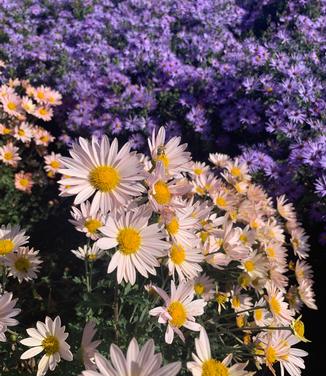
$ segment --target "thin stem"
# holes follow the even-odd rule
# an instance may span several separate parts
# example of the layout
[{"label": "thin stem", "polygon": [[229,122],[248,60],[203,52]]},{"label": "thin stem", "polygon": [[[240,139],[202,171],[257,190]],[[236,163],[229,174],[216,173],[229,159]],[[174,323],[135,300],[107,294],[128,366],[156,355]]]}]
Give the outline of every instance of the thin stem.
[{"label": "thin stem", "polygon": [[113,306],[114,308],[114,319],[115,333],[115,337],[118,344],[119,338],[119,286],[117,280],[118,279],[115,279],[114,294],[114,302]]},{"label": "thin stem", "polygon": [[85,270],[86,284],[87,292],[91,292],[90,278],[89,271],[88,261],[85,257]]}]

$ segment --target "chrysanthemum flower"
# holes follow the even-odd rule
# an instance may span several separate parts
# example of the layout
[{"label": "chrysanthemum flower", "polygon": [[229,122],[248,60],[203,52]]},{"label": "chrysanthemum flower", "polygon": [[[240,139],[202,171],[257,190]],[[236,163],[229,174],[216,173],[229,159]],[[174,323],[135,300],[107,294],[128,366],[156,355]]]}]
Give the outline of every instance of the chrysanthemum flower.
[{"label": "chrysanthemum flower", "polygon": [[193,247],[185,246],[179,243],[172,243],[168,253],[169,257],[167,263],[169,269],[169,273],[175,278],[175,271],[178,274],[179,280],[192,279],[196,277],[202,270],[200,263],[203,261],[204,257],[200,249]]},{"label": "chrysanthemum flower", "polygon": [[29,236],[25,236],[25,230],[21,230],[19,226],[14,224],[13,228],[9,223],[7,226],[3,225],[1,226],[0,231],[0,256],[2,255],[6,255],[17,250],[19,247],[27,243]]},{"label": "chrysanthemum flower", "polygon": [[27,113],[32,114],[34,113],[35,109],[35,104],[31,99],[26,96],[22,97],[21,106]]},{"label": "chrysanthemum flower", "polygon": [[104,251],[97,247],[95,243],[91,246],[85,245],[83,247],[79,247],[77,248],[79,249],[75,250],[70,251],[78,258],[82,260],[95,261],[99,259],[104,255]]},{"label": "chrysanthemum flower", "polygon": [[191,330],[198,331],[201,329],[201,325],[195,322],[195,317],[204,314],[204,308],[207,303],[202,299],[193,300],[194,294],[193,286],[191,282],[181,282],[177,288],[172,280],[171,282],[171,297],[169,297],[165,291],[160,288],[153,286],[154,290],[159,294],[164,301],[165,305],[162,307],[157,307],[149,311],[149,314],[153,316],[159,316],[158,323],[167,324],[167,329],[165,335],[165,339],[166,343],[170,344],[173,342],[174,334],[175,333],[180,337],[182,341],[185,341],[184,336],[180,329],[181,327],[185,327]]},{"label": "chrysanthemum flower", "polygon": [[315,294],[312,287],[312,282],[311,280],[303,279],[300,283],[298,287],[298,291],[300,299],[307,307],[317,310],[317,306],[315,302]]},{"label": "chrysanthemum flower", "polygon": [[100,207],[104,213],[127,203],[130,198],[140,195],[144,188],[138,182],[144,179],[145,173],[135,153],[130,153],[130,144],[126,143],[118,153],[118,143],[116,139],[110,144],[107,137],[103,136],[100,142],[95,136],[91,142],[79,137],[79,143],[74,143],[70,154],[72,158],[62,157],[61,161],[65,168],[58,170],[62,174],[71,177],[61,180],[59,183],[71,186],[64,191],[71,195],[76,195],[74,203],[79,204],[94,195],[92,203],[92,208],[97,211]]},{"label": "chrysanthemum flower", "polygon": [[31,141],[33,134],[31,125],[25,122],[24,122],[14,128],[14,132],[13,134],[16,139],[25,143]]},{"label": "chrysanthemum flower", "polygon": [[37,274],[35,274],[39,272],[40,265],[43,261],[38,257],[39,251],[34,251],[34,248],[29,249],[29,247],[20,247],[17,251],[6,255],[4,262],[9,268],[9,272],[8,276],[12,276],[18,280],[20,284],[23,280],[29,281],[27,280],[37,279]]},{"label": "chrysanthemum flower", "polygon": [[39,106],[34,109],[33,115],[38,118],[43,120],[44,121],[49,121],[52,119],[53,115],[53,109],[48,106]]},{"label": "chrysanthemum flower", "polygon": [[241,287],[235,287],[231,292],[231,300],[230,298],[231,306],[235,312],[237,312],[245,310],[252,308],[252,298],[247,294],[245,294],[241,293]]},{"label": "chrysanthemum flower", "polygon": [[214,295],[214,290],[215,284],[214,279],[210,278],[205,274],[202,274],[196,278],[192,281],[193,284],[193,288],[196,295],[202,298],[206,301],[208,301],[212,299]]},{"label": "chrysanthemum flower", "polygon": [[1,161],[6,164],[13,167],[16,167],[19,160],[21,160],[21,159],[18,153],[19,149],[18,147],[14,146],[12,142],[8,142],[7,144],[1,147],[0,148],[0,161]]},{"label": "chrysanthemum flower", "polygon": [[183,171],[189,171],[190,167],[190,161],[191,157],[189,152],[185,152],[187,144],[180,145],[181,137],[172,137],[165,145],[165,138],[166,136],[164,127],[161,127],[156,136],[155,130],[153,131],[151,141],[149,138],[148,141],[149,147],[153,161],[157,162],[161,161],[168,175],[173,176]]},{"label": "chrysanthemum flower", "polygon": [[281,291],[279,291],[275,285],[271,282],[267,282],[266,287],[267,293],[266,300],[268,304],[270,312],[271,312],[276,323],[279,323],[283,325],[289,325],[293,318],[293,312],[289,310],[288,305],[284,300],[284,297]]},{"label": "chrysanthemum flower", "polygon": [[15,174],[15,188],[24,192],[31,193],[32,188],[34,184],[32,177],[32,173],[26,173],[23,171],[21,171]]},{"label": "chrysanthemum flower", "polygon": [[61,161],[60,163],[61,154],[57,153],[51,152],[51,154],[44,156],[45,165],[44,168],[50,177],[54,176],[62,166]]},{"label": "chrysanthemum flower", "polygon": [[71,216],[72,214],[73,219],[69,220],[75,227],[77,231],[84,232],[88,238],[89,236],[92,240],[96,240],[100,237],[99,229],[105,224],[107,216],[102,213],[101,210],[93,211],[90,203],[91,202],[88,201],[81,203],[79,210],[77,207],[72,207]]},{"label": "chrysanthemum flower", "polygon": [[65,332],[65,326],[61,326],[61,320],[58,315],[54,320],[48,317],[45,318],[45,323],[38,321],[35,328],[31,328],[27,329],[27,332],[30,337],[20,341],[23,345],[32,347],[21,355],[21,359],[29,359],[43,352],[45,353],[38,364],[37,376],[44,376],[50,368],[52,372],[61,360],[61,358],[68,361],[72,361],[73,356],[70,350],[70,346],[65,342],[69,334]]},{"label": "chrysanthemum flower", "polygon": [[301,259],[304,259],[308,257],[309,249],[310,251],[310,246],[308,242],[309,237],[307,236],[305,232],[302,228],[299,227],[294,229],[290,232],[291,238],[290,240],[293,247],[294,253],[296,255]]},{"label": "chrysanthemum flower", "polygon": [[247,258],[241,260],[241,264],[239,268],[243,269],[253,280],[257,278],[266,278],[267,276],[268,265],[267,264],[267,259],[261,254],[256,251],[253,251],[251,255]]},{"label": "chrysanthemum flower", "polygon": [[57,106],[61,104],[62,102],[62,95],[58,92],[57,91],[46,88],[45,97],[45,103],[49,104],[51,106]]},{"label": "chrysanthemum flower", "polygon": [[194,361],[187,363],[187,369],[191,372],[193,376],[247,376],[254,375],[254,372],[248,372],[245,368],[249,362],[243,363],[236,363],[231,366],[229,366],[232,360],[232,354],[230,354],[222,361],[217,360],[212,358],[209,340],[206,332],[203,327],[200,331],[200,337],[195,339],[195,345],[197,354],[192,354]]},{"label": "chrysanthemum flower", "polygon": [[55,138],[51,135],[51,133],[40,127],[34,127],[33,130],[33,135],[36,145],[48,146],[49,144],[49,143],[53,142]]},{"label": "chrysanthemum flower", "polygon": [[120,284],[122,279],[133,284],[136,282],[136,270],[147,279],[148,273],[156,275],[155,267],[159,266],[158,259],[167,255],[168,243],[160,239],[164,237],[156,223],[147,225],[152,213],[148,206],[143,206],[132,211],[116,213],[116,216],[109,216],[106,225],[100,229],[104,236],[95,243],[102,249],[109,249],[117,247],[117,252],[113,255],[108,268],[108,274],[117,268],[117,279]]},{"label": "chrysanthemum flower", "polygon": [[288,203],[285,195],[281,195],[283,196],[277,197],[277,210],[280,215],[281,216],[288,221],[295,221],[296,219],[295,209],[294,208],[292,203]]},{"label": "chrysanthemum flower", "polygon": [[223,168],[227,165],[230,160],[230,158],[228,155],[219,153],[214,153],[216,154],[211,153],[210,155],[209,153],[209,161],[210,161],[217,167]]},{"label": "chrysanthemum flower", "polygon": [[1,101],[3,106],[3,110],[10,115],[14,116],[15,117],[20,117],[22,116],[21,107],[21,98],[17,95],[13,93],[8,93],[7,95],[0,97],[0,101]]},{"label": "chrysanthemum flower", "polygon": [[162,357],[160,353],[154,355],[155,347],[153,339],[147,341],[144,345],[142,349],[140,349],[136,339],[132,339],[127,350],[127,356],[125,357],[120,349],[116,345],[112,344],[110,348],[110,352],[111,362],[98,353],[95,353],[94,357],[98,372],[92,371],[83,371],[82,376],[132,376],[136,375],[147,376],[173,376],[177,375],[181,368],[181,363],[177,362],[171,363],[162,367]]},{"label": "chrysanthemum flower", "polygon": [[95,322],[91,321],[87,322],[84,328],[82,337],[81,346],[81,353],[84,365],[86,370],[96,370],[96,364],[95,366],[94,356],[97,351],[97,347],[100,345],[101,341],[99,340],[93,341],[93,339],[95,335],[97,330],[95,328]]},{"label": "chrysanthemum flower", "polygon": [[313,273],[311,265],[310,265],[305,261],[303,261],[297,260],[295,267],[295,273],[298,283],[301,283],[304,279],[309,280],[311,280],[313,276]]},{"label": "chrysanthemum flower", "polygon": [[281,374],[284,375],[284,369],[288,372],[290,376],[301,376],[301,369],[305,368],[302,358],[308,355],[306,351],[296,348],[291,347],[301,341],[289,332],[277,330],[279,331],[273,331],[268,335],[263,343],[266,365],[273,371],[273,365],[277,362],[279,362],[281,369]]},{"label": "chrysanthemum flower", "polygon": [[8,326],[14,326],[18,324],[18,321],[12,317],[18,316],[17,315],[22,311],[19,309],[14,307],[17,301],[17,299],[12,299],[12,293],[5,292],[4,294],[0,296],[0,339],[1,343],[6,341],[5,332],[6,331]]}]

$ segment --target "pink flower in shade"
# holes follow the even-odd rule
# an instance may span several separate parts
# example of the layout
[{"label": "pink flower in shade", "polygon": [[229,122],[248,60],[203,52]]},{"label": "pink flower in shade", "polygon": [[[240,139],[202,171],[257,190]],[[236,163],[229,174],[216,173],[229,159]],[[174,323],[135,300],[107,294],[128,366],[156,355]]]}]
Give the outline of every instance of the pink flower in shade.
[{"label": "pink flower in shade", "polygon": [[29,193],[31,193],[32,188],[34,184],[34,183],[32,179],[32,173],[26,173],[23,171],[21,171],[15,174],[15,188],[22,191]]}]

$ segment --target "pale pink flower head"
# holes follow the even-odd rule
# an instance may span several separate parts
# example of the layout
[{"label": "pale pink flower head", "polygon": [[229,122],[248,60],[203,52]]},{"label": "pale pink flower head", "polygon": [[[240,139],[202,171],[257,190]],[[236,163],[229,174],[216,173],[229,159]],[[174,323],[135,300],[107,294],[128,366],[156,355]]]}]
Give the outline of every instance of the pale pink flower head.
[{"label": "pale pink flower head", "polygon": [[184,327],[191,330],[198,331],[201,329],[201,325],[195,322],[195,316],[201,316],[204,312],[204,307],[208,304],[202,299],[193,300],[194,294],[193,284],[190,282],[181,282],[177,288],[172,280],[171,283],[171,297],[163,290],[155,286],[153,288],[160,296],[164,301],[164,306],[154,308],[148,313],[153,316],[158,316],[158,322],[162,324],[167,324],[167,329],[165,335],[165,339],[166,343],[171,344],[173,341],[175,332],[180,337],[182,341],[186,341],[180,328]]},{"label": "pale pink flower head", "polygon": [[62,157],[61,154],[57,153],[51,152],[51,154],[44,156],[45,165],[44,168],[48,174],[48,176],[53,177],[58,171],[62,166],[60,159]]},{"label": "pale pink flower head", "polygon": [[19,159],[20,161],[21,159],[18,153],[19,149],[18,147],[14,146],[12,142],[8,142],[7,144],[1,147],[0,148],[0,160],[7,165],[14,167],[16,167],[18,163]]},{"label": "pale pink flower head", "polygon": [[12,293],[5,292],[3,295],[0,295],[0,339],[1,343],[6,341],[5,332],[9,326],[14,326],[18,324],[18,321],[12,317],[18,316],[17,315],[22,311],[19,309],[14,307],[17,301],[17,299],[12,299],[13,296]]},{"label": "pale pink flower head", "polygon": [[32,173],[26,173],[23,171],[21,171],[15,174],[15,188],[24,192],[31,193],[32,188],[34,184],[32,177]]},{"label": "pale pink flower head", "polygon": [[152,339],[148,340],[140,350],[140,348],[135,338],[133,338],[129,345],[126,358],[120,349],[120,348],[113,344],[110,347],[110,354],[111,362],[97,352],[94,357],[97,372],[90,370],[86,370],[82,372],[82,376],[134,376],[138,375],[145,376],[176,376],[181,368],[181,362],[175,362],[162,366],[162,357],[161,353],[155,354],[155,345]]},{"label": "pale pink flower head", "polygon": [[52,119],[53,115],[53,109],[46,105],[44,106],[39,106],[34,109],[33,115],[38,118],[44,121],[49,121]]},{"label": "pale pink flower head", "polygon": [[7,114],[15,117],[20,118],[22,117],[21,98],[17,95],[14,93],[8,93],[8,94],[2,97],[0,97],[0,99],[2,103],[3,109]]},{"label": "pale pink flower head", "polygon": [[25,143],[26,143],[32,140],[33,134],[31,125],[25,122],[22,123],[14,128],[14,134],[13,134],[15,138],[16,139]]},{"label": "pale pink flower head", "polygon": [[97,347],[100,345],[101,341],[99,340],[93,341],[93,339],[97,331],[95,328],[95,322],[91,321],[90,321],[88,322],[87,322],[84,328],[82,337],[81,348],[82,356],[84,365],[86,370],[96,370],[96,364],[95,366],[94,356],[97,351]]}]

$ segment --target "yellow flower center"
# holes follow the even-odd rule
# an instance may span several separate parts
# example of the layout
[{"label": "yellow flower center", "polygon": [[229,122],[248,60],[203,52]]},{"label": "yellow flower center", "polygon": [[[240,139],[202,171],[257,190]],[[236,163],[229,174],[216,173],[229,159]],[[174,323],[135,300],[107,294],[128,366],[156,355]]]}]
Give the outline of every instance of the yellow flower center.
[{"label": "yellow flower center", "polygon": [[139,249],[141,245],[141,237],[139,233],[136,229],[129,227],[120,230],[118,234],[117,239],[119,246],[119,250],[125,255],[130,255],[136,253]]},{"label": "yellow flower center", "polygon": [[153,196],[157,202],[158,204],[163,205],[169,204],[171,200],[171,194],[167,184],[166,183],[162,181],[159,181],[154,184],[154,188],[155,194],[153,194]]},{"label": "yellow flower center", "polygon": [[85,221],[85,226],[87,229],[89,233],[94,234],[98,229],[98,228],[102,226],[102,222],[96,219],[90,219]]},{"label": "yellow flower center", "polygon": [[56,160],[54,160],[50,162],[50,166],[55,169],[58,169],[60,166],[60,162]]},{"label": "yellow flower center", "polygon": [[241,273],[238,278],[238,281],[240,285],[244,288],[248,287],[251,281],[251,280],[250,276],[246,273]]},{"label": "yellow flower center", "polygon": [[165,153],[164,153],[162,154],[161,154],[156,157],[156,161],[161,161],[164,167],[167,168],[168,168],[169,164],[169,159]]},{"label": "yellow flower center", "polygon": [[241,304],[240,299],[238,296],[234,296],[232,299],[232,304],[233,308],[239,308]]},{"label": "yellow flower center", "polygon": [[30,262],[28,258],[24,257],[20,257],[15,261],[14,265],[16,270],[19,270],[17,271],[27,273],[30,267]]},{"label": "yellow flower center", "polygon": [[269,364],[271,364],[275,363],[277,359],[276,358],[276,352],[274,348],[270,346],[266,349],[265,353],[266,359]]},{"label": "yellow flower center", "polygon": [[170,251],[170,257],[173,263],[178,265],[182,264],[185,260],[185,256],[186,256],[185,250],[181,245],[173,244]]},{"label": "yellow flower center", "polygon": [[48,135],[44,135],[40,137],[40,141],[45,142],[43,143],[48,143],[49,141],[49,136]]},{"label": "yellow flower center", "polygon": [[59,343],[58,339],[54,336],[50,335],[51,336],[47,336],[42,342],[42,346],[47,356],[53,355],[59,351]]},{"label": "yellow flower center", "polygon": [[240,241],[244,244],[246,244],[248,241],[248,236],[246,234],[242,233],[239,238]]},{"label": "yellow flower center", "polygon": [[251,272],[255,270],[255,264],[252,260],[248,260],[244,262],[244,266],[247,272]]},{"label": "yellow flower center", "polygon": [[7,106],[9,110],[14,111],[18,108],[17,107],[16,103],[12,102],[8,102]]},{"label": "yellow flower center", "polygon": [[9,151],[7,152],[5,152],[4,155],[4,159],[8,161],[11,160],[13,160],[13,153]]},{"label": "yellow flower center", "polygon": [[268,256],[268,257],[273,258],[276,256],[276,253],[274,248],[272,247],[268,247],[266,248],[266,252]]},{"label": "yellow flower center", "polygon": [[226,295],[221,293],[217,293],[215,298],[216,298],[217,303],[220,305],[222,305],[226,303],[227,301],[227,297]]},{"label": "yellow flower center", "polygon": [[222,197],[217,197],[215,200],[215,204],[219,207],[223,208],[227,206],[227,204],[226,200]]},{"label": "yellow flower center", "polygon": [[236,317],[236,321],[237,327],[241,328],[245,326],[245,316],[243,315],[239,315]]},{"label": "yellow flower center", "polygon": [[203,169],[199,168],[194,168],[194,170],[193,170],[196,175],[201,175],[203,173]]},{"label": "yellow flower center", "polygon": [[18,135],[21,136],[25,136],[26,133],[25,132],[23,129],[19,129],[18,131]]},{"label": "yellow flower center", "polygon": [[201,231],[200,233],[200,237],[202,242],[203,242],[204,244],[207,239],[209,235],[210,234],[206,231]]},{"label": "yellow flower center", "polygon": [[174,235],[178,232],[179,228],[179,222],[177,217],[173,217],[170,222],[166,225],[166,228],[168,232],[170,235]]},{"label": "yellow flower center", "polygon": [[273,314],[279,315],[281,312],[281,306],[278,300],[274,296],[269,299],[269,303],[270,309]]},{"label": "yellow flower center", "polygon": [[44,100],[45,98],[45,93],[42,91],[38,91],[37,94],[37,98],[41,100]]},{"label": "yellow flower center", "polygon": [[229,374],[228,368],[221,362],[214,359],[211,359],[204,361],[202,367],[202,372],[201,376],[228,376]]},{"label": "yellow flower center", "polygon": [[299,239],[295,238],[294,237],[291,241],[292,245],[294,249],[298,249],[300,245],[300,243]]},{"label": "yellow flower center", "polygon": [[87,259],[90,261],[94,261],[98,258],[97,257],[95,253],[93,254],[89,254],[87,255]]},{"label": "yellow flower center", "polygon": [[9,239],[0,239],[0,255],[4,255],[12,252],[15,246],[13,241]]},{"label": "yellow flower center", "polygon": [[187,313],[184,306],[181,302],[177,301],[173,301],[169,306],[167,310],[170,315],[173,318],[168,322],[173,326],[174,326],[178,328],[182,326],[185,322],[187,317]]},{"label": "yellow flower center", "polygon": [[9,134],[11,133],[11,129],[4,127],[3,129],[3,133],[4,135]]},{"label": "yellow flower center", "polygon": [[194,288],[196,294],[200,296],[205,292],[205,285],[202,283],[195,283]]},{"label": "yellow flower center", "polygon": [[254,312],[254,317],[256,321],[258,321],[262,320],[263,316],[263,309],[256,309]]},{"label": "yellow flower center", "polygon": [[49,114],[49,111],[44,107],[40,107],[38,111],[41,116],[45,116]]},{"label": "yellow flower center", "polygon": [[28,187],[29,183],[29,180],[25,178],[21,178],[19,181],[20,185],[25,188]]},{"label": "yellow flower center", "polygon": [[102,192],[110,192],[116,189],[119,184],[121,179],[119,174],[116,168],[110,166],[104,165],[96,167],[90,172],[89,176],[89,180],[92,186],[96,189]]},{"label": "yellow flower center", "polygon": [[237,177],[241,176],[241,169],[238,167],[232,167],[230,172],[232,176]]}]

